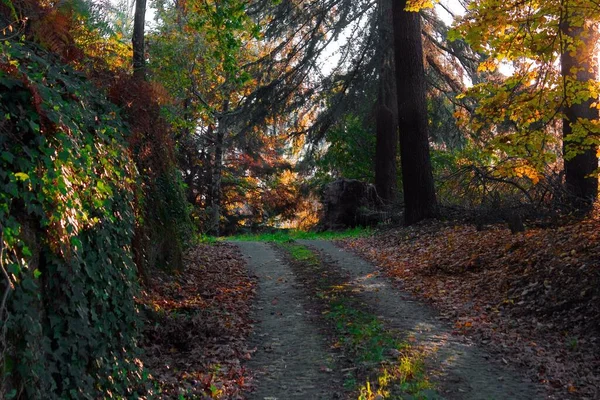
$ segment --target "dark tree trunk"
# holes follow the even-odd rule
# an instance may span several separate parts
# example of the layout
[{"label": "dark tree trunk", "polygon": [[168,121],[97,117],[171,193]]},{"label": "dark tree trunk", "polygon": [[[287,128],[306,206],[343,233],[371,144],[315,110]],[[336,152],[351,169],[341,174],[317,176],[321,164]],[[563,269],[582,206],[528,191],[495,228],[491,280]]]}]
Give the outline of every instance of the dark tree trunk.
[{"label": "dark tree trunk", "polygon": [[397,172],[396,163],[398,136],[396,85],[394,73],[394,49],[392,45],[393,41],[392,0],[379,0],[380,38],[381,65],[379,79],[379,90],[376,108],[376,143],[375,166],[375,184],[378,196],[387,205],[395,199]]},{"label": "dark tree trunk", "polygon": [[209,233],[215,236],[219,236],[220,232],[221,201],[222,187],[221,189],[222,178],[223,156],[224,133],[223,130],[217,127],[216,131],[214,149],[214,157],[212,169],[212,175],[210,192],[211,204],[209,227]]},{"label": "dark tree trunk", "polygon": [[144,32],[145,22],[146,6],[147,0],[136,0],[136,3],[134,17],[134,23],[132,39],[133,53],[133,71],[134,77],[141,80],[145,80],[146,75],[145,70],[145,55]]},{"label": "dark tree trunk", "polygon": [[393,0],[393,18],[398,111],[401,162],[405,208],[405,223],[409,225],[426,218],[437,216],[437,205],[429,149],[426,98],[426,90],[421,31],[421,23],[419,13],[405,11],[406,0]]},{"label": "dark tree trunk", "polygon": [[[222,119],[218,118],[215,130],[214,153],[214,160],[212,168],[211,184],[210,188],[211,208],[209,224],[209,233],[219,237],[220,231],[221,203],[222,197],[222,184],[223,158],[225,142],[225,127]],[[229,111],[229,101],[225,100],[223,103],[223,115]]]},{"label": "dark tree trunk", "polygon": [[[599,116],[597,109],[590,105],[598,99],[591,98],[578,104],[573,104],[571,99],[567,97],[564,111],[563,128],[563,147],[565,176],[567,189],[573,196],[575,206],[586,208],[592,205],[598,194],[598,181],[596,171],[598,167],[597,146],[590,146],[579,149],[576,157],[566,158],[570,149],[574,150],[582,145],[581,139],[570,140],[573,132],[572,124],[576,123],[579,119],[590,121],[598,120]],[[567,7],[561,23],[561,32],[564,38],[563,45],[564,49],[561,54],[561,72],[569,93],[568,87],[572,81],[585,82],[596,79],[598,72],[597,56],[595,52],[595,42],[597,35],[592,25],[586,26],[572,26],[569,22],[569,15],[570,11]],[[576,50],[566,49],[569,43],[577,43],[581,41]],[[575,15],[571,14],[571,18],[575,19]],[[581,15],[577,19],[582,20]]]}]

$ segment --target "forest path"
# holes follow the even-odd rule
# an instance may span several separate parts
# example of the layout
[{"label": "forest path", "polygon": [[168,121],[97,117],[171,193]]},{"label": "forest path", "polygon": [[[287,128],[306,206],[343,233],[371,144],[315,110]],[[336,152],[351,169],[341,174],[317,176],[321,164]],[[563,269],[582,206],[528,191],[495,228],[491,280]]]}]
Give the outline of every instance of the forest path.
[{"label": "forest path", "polygon": [[[335,370],[334,356],[328,346],[327,339],[319,333],[319,316],[312,313],[306,305],[310,303],[302,289],[302,285],[284,259],[266,243],[237,243],[248,262],[251,271],[258,276],[259,284],[254,319],[259,321],[252,340],[258,351],[247,366],[258,373],[257,390],[251,394],[251,399],[279,399],[306,398],[327,399],[338,398],[342,395],[341,372]],[[425,360],[428,373],[442,398],[466,400],[506,399],[519,400],[543,398],[540,388],[518,376],[518,373],[497,362],[462,336],[452,335],[452,328],[441,321],[430,307],[416,301],[409,294],[401,292],[380,276],[374,266],[328,241],[299,239],[298,243],[317,251],[323,262],[348,274],[353,293],[371,309],[397,335],[426,350],[428,354]],[[322,373],[326,366],[334,367],[331,373]]]},{"label": "forest path", "polygon": [[320,335],[314,312],[306,308],[300,283],[296,279],[291,269],[283,259],[269,244],[258,242],[237,242],[236,244],[240,249],[249,266],[250,271],[258,277],[258,288],[252,316],[256,327],[250,339],[252,347],[256,347],[257,351],[246,365],[256,374],[257,380],[256,390],[249,395],[250,399],[270,400],[301,399],[332,399],[341,398],[342,378],[328,367],[335,356],[330,353],[328,339]]},{"label": "forest path", "polygon": [[541,389],[520,378],[517,373],[492,360],[491,357],[460,335],[451,335],[452,329],[440,320],[430,307],[417,301],[409,294],[392,287],[388,280],[381,276],[373,265],[351,253],[336,246],[332,242],[318,240],[304,241],[298,242],[320,252],[327,262],[335,265],[351,275],[353,287],[360,297],[375,310],[388,327],[413,340],[413,344],[430,350],[426,363],[428,372],[436,383],[440,394],[449,399],[470,399],[474,400],[495,399],[529,400],[543,397],[540,393]]}]

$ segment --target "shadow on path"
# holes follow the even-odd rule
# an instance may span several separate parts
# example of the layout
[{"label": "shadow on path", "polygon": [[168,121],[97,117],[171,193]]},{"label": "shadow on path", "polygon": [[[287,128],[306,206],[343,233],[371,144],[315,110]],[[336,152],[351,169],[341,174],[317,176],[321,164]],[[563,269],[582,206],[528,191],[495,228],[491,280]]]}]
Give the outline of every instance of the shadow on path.
[{"label": "shadow on path", "polygon": [[339,268],[351,275],[352,290],[375,310],[388,327],[396,330],[425,351],[427,368],[433,382],[437,383],[439,393],[448,399],[483,400],[489,399],[504,400],[526,400],[543,398],[541,388],[525,380],[516,372],[492,360],[490,356],[463,337],[452,335],[450,327],[438,319],[434,311],[427,305],[417,302],[410,295],[395,288],[385,279],[379,275],[375,267],[355,255],[337,247],[331,241],[311,240],[298,240],[299,243],[318,251],[324,258],[325,262],[333,263]]},{"label": "shadow on path", "polygon": [[320,334],[318,328],[311,319],[311,312],[304,308],[303,293],[290,268],[269,244],[257,242],[236,242],[248,264],[250,271],[258,277],[257,299],[252,312],[257,325],[250,339],[252,346],[258,349],[246,366],[254,372],[257,379],[255,391],[249,395],[250,399],[282,400],[291,399],[334,399],[341,398],[341,377],[329,368],[334,356],[330,353],[327,339]]}]

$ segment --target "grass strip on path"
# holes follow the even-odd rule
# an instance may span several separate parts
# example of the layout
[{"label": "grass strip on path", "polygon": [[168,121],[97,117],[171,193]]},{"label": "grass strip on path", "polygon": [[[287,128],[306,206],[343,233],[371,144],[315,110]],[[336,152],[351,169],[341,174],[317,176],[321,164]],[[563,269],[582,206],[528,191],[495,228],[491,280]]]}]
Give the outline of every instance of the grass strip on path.
[{"label": "grass strip on path", "polygon": [[329,332],[334,338],[333,346],[339,348],[351,361],[351,366],[343,369],[346,373],[345,387],[354,392],[358,400],[391,399],[431,399],[437,397],[425,374],[422,356],[407,343],[399,339],[400,334],[387,329],[382,321],[376,317],[353,291],[347,275],[334,266],[326,263],[320,259],[319,255],[308,248],[292,241],[278,243],[278,248],[284,250],[295,273],[304,284],[309,296],[324,317]]}]

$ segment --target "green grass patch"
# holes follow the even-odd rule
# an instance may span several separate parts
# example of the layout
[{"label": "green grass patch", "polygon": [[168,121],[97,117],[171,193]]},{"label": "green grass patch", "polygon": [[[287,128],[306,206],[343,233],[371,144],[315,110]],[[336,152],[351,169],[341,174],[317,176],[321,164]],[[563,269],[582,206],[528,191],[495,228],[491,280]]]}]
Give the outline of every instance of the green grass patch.
[{"label": "green grass patch", "polygon": [[344,385],[346,389],[355,391],[359,400],[392,399],[436,399],[440,398],[433,389],[426,376],[422,356],[406,342],[400,340],[394,332],[387,329],[382,321],[367,309],[352,291],[352,286],[348,284],[344,274],[320,260],[318,254],[306,247],[292,242],[283,242],[279,244],[296,263],[294,267],[299,275],[306,280],[314,297],[323,307],[323,313],[333,329],[337,347],[354,360],[358,374],[350,372],[346,377]]},{"label": "green grass patch", "polygon": [[371,235],[374,231],[369,228],[358,227],[342,231],[311,232],[294,230],[285,230],[253,234],[245,234],[230,236],[226,238],[218,238],[236,241],[261,241],[282,243],[294,240],[304,239],[307,240],[318,239],[327,240],[360,237]]},{"label": "green grass patch", "polygon": [[397,348],[400,344],[388,333],[383,325],[376,316],[356,308],[351,305],[352,301],[345,297],[331,299],[329,306],[330,309],[325,316],[333,321],[341,344],[345,347],[348,347],[359,361],[371,363],[378,363],[386,359],[386,351]]},{"label": "green grass patch", "polygon": [[351,376],[346,382],[347,386],[352,385],[358,392],[358,400],[391,399],[438,399],[439,397],[426,377],[424,365],[421,357],[406,343],[397,339],[383,324],[375,315],[357,308],[353,304],[356,300],[342,297],[333,299],[330,303],[330,310],[326,316],[334,322],[340,344],[352,354],[357,361],[375,366],[363,385],[359,385],[355,377]]},{"label": "green grass patch", "polygon": [[312,251],[307,248],[307,247],[289,242],[280,243],[280,247],[284,248],[288,253],[294,260],[312,265],[318,264],[319,260]]},{"label": "green grass patch", "polygon": [[202,234],[203,235],[199,235],[197,238],[199,244],[204,244],[213,245],[219,242],[219,238],[218,237]]}]

